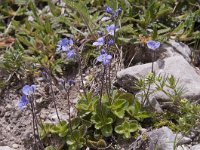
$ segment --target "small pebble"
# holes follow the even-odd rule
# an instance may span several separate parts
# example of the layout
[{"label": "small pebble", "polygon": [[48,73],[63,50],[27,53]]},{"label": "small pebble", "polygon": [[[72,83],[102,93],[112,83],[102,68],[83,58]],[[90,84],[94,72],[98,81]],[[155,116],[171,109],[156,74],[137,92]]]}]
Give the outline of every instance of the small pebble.
[{"label": "small pebble", "polygon": [[20,147],[19,146],[18,144],[13,144],[12,147],[16,149]]}]

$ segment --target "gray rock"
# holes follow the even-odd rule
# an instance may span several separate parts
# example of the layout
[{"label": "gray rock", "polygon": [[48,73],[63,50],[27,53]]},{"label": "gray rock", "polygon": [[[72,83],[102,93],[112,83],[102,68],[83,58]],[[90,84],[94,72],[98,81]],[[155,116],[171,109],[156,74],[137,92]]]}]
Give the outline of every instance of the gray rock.
[{"label": "gray rock", "polygon": [[166,56],[167,57],[177,56],[181,55],[189,62],[191,62],[191,50],[186,44],[177,42],[174,40],[169,40],[167,43],[169,44],[164,44],[162,45],[162,49],[163,49]]},{"label": "gray rock", "polygon": [[[160,48],[156,50],[155,56],[155,60],[164,59],[169,57],[178,56],[182,56],[189,62],[191,62],[191,55],[192,53],[190,48],[185,44],[180,42],[176,42],[175,40],[169,40],[166,42],[161,44]],[[136,47],[134,48],[130,48],[130,51],[126,54],[125,60],[125,64],[130,63],[134,65],[140,63],[147,63],[152,61],[153,54],[152,51],[147,48],[140,48]],[[132,57],[134,57],[133,61],[132,58]]]},{"label": "gray rock", "polygon": [[[156,147],[157,149],[162,150],[174,150],[174,146],[175,148],[177,143],[178,145],[179,143],[184,144],[185,141],[183,139],[185,138],[183,137],[179,134],[177,135],[172,132],[168,127],[162,127],[162,128],[151,131],[148,135],[150,139],[149,144],[150,142],[149,146],[149,149],[152,150]],[[190,142],[192,141],[190,138]]]},{"label": "gray rock", "polygon": [[14,144],[11,146],[15,149],[19,148],[19,145],[18,144]]},{"label": "gray rock", "polygon": [[[179,144],[185,144],[185,141],[187,144],[188,140],[187,142],[182,139],[187,138],[185,137],[184,137],[180,134],[175,134],[167,127],[161,127],[163,128],[156,129],[146,133],[146,134],[141,135],[129,148],[129,150],[139,150],[144,149],[153,150],[157,149],[158,150],[174,150],[174,148],[177,148]],[[188,150],[185,148],[186,149],[181,149],[181,146],[179,146],[179,150]],[[189,141],[191,142],[192,140],[190,139]],[[144,138],[145,137],[147,138]],[[145,139],[147,140],[144,140]]]},{"label": "gray rock", "polygon": [[189,150],[191,149],[187,146],[183,145],[179,146],[178,146],[176,150]]},{"label": "gray rock", "polygon": [[[154,63],[154,70],[156,75],[160,75],[164,77],[172,75],[174,76],[176,80],[179,80],[177,86],[179,88],[183,88],[184,90],[183,94],[182,95],[183,98],[187,98],[191,100],[196,100],[200,99],[200,76],[197,72],[194,67],[193,67],[181,56],[173,56],[175,57],[170,57],[162,60],[162,67],[160,67],[160,62],[158,62],[158,61]],[[151,70],[152,63],[148,63],[146,64],[133,66],[123,70],[117,73],[117,85],[132,93],[138,93],[140,92],[134,89],[135,85],[135,83],[138,79],[145,78]],[[158,107],[156,108],[159,112],[159,106],[157,105],[159,102],[163,105],[168,103],[166,102],[170,102],[169,97],[162,92],[157,92],[153,94],[152,94],[149,99],[153,106]],[[155,89],[152,85],[151,90]],[[169,91],[167,92],[173,92],[168,89],[165,89]]]},{"label": "gray rock", "polygon": [[[49,115],[47,118],[48,119],[52,122],[50,123],[58,123],[59,122],[56,112],[54,112],[50,114]],[[65,114],[59,111],[58,113],[60,120],[65,120],[66,122],[69,118],[68,114]],[[47,122],[49,121],[44,121]]]},{"label": "gray rock", "polygon": [[11,148],[8,146],[0,146],[0,150],[16,150],[12,148]]},{"label": "gray rock", "polygon": [[200,144],[196,145],[195,145],[190,148],[190,150],[200,150]]}]

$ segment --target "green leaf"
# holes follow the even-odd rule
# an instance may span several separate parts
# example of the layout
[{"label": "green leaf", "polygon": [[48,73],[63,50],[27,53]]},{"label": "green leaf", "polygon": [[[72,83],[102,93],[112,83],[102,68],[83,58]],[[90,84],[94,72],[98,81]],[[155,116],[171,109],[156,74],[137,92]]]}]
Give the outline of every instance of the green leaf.
[{"label": "green leaf", "polygon": [[113,125],[109,124],[105,126],[101,129],[101,131],[103,135],[103,136],[108,137],[112,135],[112,129],[113,131],[112,126]]},{"label": "green leaf", "polygon": [[117,134],[121,134],[126,138],[130,138],[132,132],[134,132],[138,130],[139,129],[139,125],[138,125],[137,121],[127,121],[127,120],[122,123],[122,124],[115,127],[115,132],[119,133]]},{"label": "green leaf", "polygon": [[113,110],[116,110],[120,108],[124,108],[126,105],[126,100],[122,99],[118,99],[116,102],[115,100],[113,104],[112,102],[112,105],[109,107]]},{"label": "green leaf", "polygon": [[52,133],[58,134],[60,137],[65,137],[67,135],[68,131],[68,125],[65,121],[61,121],[60,123],[55,126],[52,127],[50,131]]},{"label": "green leaf", "polygon": [[81,122],[80,118],[75,118],[71,120],[71,125],[73,130],[77,128],[80,124]]},{"label": "green leaf", "polygon": [[123,107],[122,109],[118,109],[113,111],[113,112],[117,117],[122,118],[124,117],[125,113],[125,109]]},{"label": "green leaf", "polygon": [[75,148],[76,147],[78,149],[82,148],[86,141],[84,137],[84,135],[85,133],[81,131],[83,129],[75,129],[77,130],[73,130],[72,133],[67,136],[67,140],[66,142],[71,148]]},{"label": "green leaf", "polygon": [[25,4],[29,3],[30,0],[15,0],[15,4],[20,5],[25,5]]},{"label": "green leaf", "polygon": [[56,150],[53,146],[49,146],[44,149],[45,150]]},{"label": "green leaf", "polygon": [[49,6],[51,11],[54,16],[59,16],[61,14],[61,10],[57,7],[55,6],[57,5],[53,4],[51,0],[45,0],[48,2],[48,6]]}]

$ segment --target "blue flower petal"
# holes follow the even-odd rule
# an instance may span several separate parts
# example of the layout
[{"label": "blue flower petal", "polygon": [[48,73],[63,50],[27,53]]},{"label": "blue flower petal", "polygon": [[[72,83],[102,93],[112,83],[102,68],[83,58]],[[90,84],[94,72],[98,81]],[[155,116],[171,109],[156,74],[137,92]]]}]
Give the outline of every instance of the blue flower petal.
[{"label": "blue flower petal", "polygon": [[106,60],[108,60],[112,59],[112,56],[111,55],[107,55],[106,58]]},{"label": "blue flower petal", "polygon": [[114,40],[112,39],[111,38],[108,42],[108,44],[109,46],[114,45]]},{"label": "blue flower petal", "polygon": [[73,45],[73,40],[71,39],[64,38],[62,39],[58,42],[56,51],[59,52],[65,51],[64,52],[71,50],[70,49]]},{"label": "blue flower petal", "polygon": [[119,29],[118,28],[117,29],[113,23],[112,25],[108,26],[106,26],[106,29],[108,33],[109,34],[113,36],[114,36],[115,32]]},{"label": "blue flower petal", "polygon": [[93,46],[103,46],[105,41],[104,42],[104,37],[100,37],[102,38],[98,38],[96,42],[93,43]]},{"label": "blue flower petal", "polygon": [[102,62],[104,66],[109,64],[110,62],[111,61],[107,59]]},{"label": "blue flower petal", "polygon": [[105,54],[100,54],[97,58],[98,63],[99,62],[102,62],[103,65],[105,65],[109,64],[111,59],[112,59],[112,56],[107,54],[108,53],[103,53]]},{"label": "blue flower petal", "polygon": [[97,57],[97,61],[100,62],[104,61],[103,60],[103,55],[101,55]]},{"label": "blue flower petal", "polygon": [[107,13],[112,14],[113,14],[113,12],[112,8],[108,7],[107,6],[106,11]]},{"label": "blue flower petal", "polygon": [[18,104],[18,108],[22,111],[28,104],[28,100],[27,100],[25,95],[24,94],[21,98],[21,99]]},{"label": "blue flower petal", "polygon": [[25,85],[22,89],[23,94],[25,95],[29,95],[30,91],[31,91],[31,87],[29,85]]},{"label": "blue flower petal", "polygon": [[68,52],[67,55],[68,59],[74,58],[76,54],[74,50],[72,50]]},{"label": "blue flower petal", "polygon": [[147,42],[147,47],[150,49],[155,50],[160,47],[160,42],[156,42],[156,41],[151,40]]},{"label": "blue flower petal", "polygon": [[36,90],[36,85],[30,85],[32,86],[26,85],[22,88],[22,93],[27,96],[30,95],[30,94],[35,92]]}]

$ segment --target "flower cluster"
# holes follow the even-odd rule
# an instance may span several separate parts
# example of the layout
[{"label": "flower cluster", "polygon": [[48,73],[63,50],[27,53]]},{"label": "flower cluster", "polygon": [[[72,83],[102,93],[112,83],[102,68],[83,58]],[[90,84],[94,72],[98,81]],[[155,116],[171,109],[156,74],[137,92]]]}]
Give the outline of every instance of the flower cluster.
[{"label": "flower cluster", "polygon": [[112,8],[108,7],[106,8],[106,12],[112,16],[112,19],[115,19],[113,20],[117,19],[122,12],[122,10],[123,9],[119,8],[114,11],[113,10]]},{"label": "flower cluster", "polygon": [[[105,39],[104,35],[103,37],[98,38],[96,42],[93,43],[93,46],[102,46],[106,44],[108,45],[106,46],[112,46],[114,44],[114,40],[112,39],[110,39],[110,40],[106,42]],[[116,34],[114,33],[118,31],[118,28],[113,24],[109,26],[108,24],[106,27],[106,31],[109,33],[107,34],[113,36]]]},{"label": "flower cluster", "polygon": [[[117,26],[115,25],[117,24],[110,24],[112,25],[108,25],[105,27],[107,34],[104,35],[104,33],[100,31],[98,33],[99,38],[93,43],[93,46],[96,46],[100,48],[98,49],[102,49],[100,54],[97,58],[97,61],[102,63],[105,67],[106,66],[111,63],[110,62],[112,58],[112,56],[107,53],[105,49],[106,49],[115,44],[115,39],[114,41],[115,35],[115,34],[118,30]],[[113,8],[107,7],[106,10],[107,13],[111,15],[111,17],[110,19],[114,21],[115,20],[118,18],[122,11],[122,9],[120,8],[114,11],[111,9]],[[109,38],[106,37],[109,36]]]},{"label": "flower cluster", "polygon": [[62,52],[66,52],[68,60],[69,59],[74,58],[76,54],[74,49],[72,48],[74,43],[73,44],[73,40],[71,39],[64,38],[62,39],[58,42],[56,52],[59,52],[57,53]]},{"label": "flower cluster", "polygon": [[27,97],[34,93],[35,93],[36,89],[36,85],[30,85],[32,86],[26,85],[22,88],[22,92],[23,94],[18,104],[18,108],[22,111],[28,104],[28,100]]},{"label": "flower cluster", "polygon": [[107,25],[106,27],[106,31],[107,29],[108,34],[114,36],[115,32],[119,30],[118,29],[114,24],[110,25],[111,26]]},{"label": "flower cluster", "polygon": [[102,48],[101,54],[97,57],[97,61],[100,62],[105,66],[109,64],[112,58],[112,56],[106,53],[107,52],[103,49]]}]

